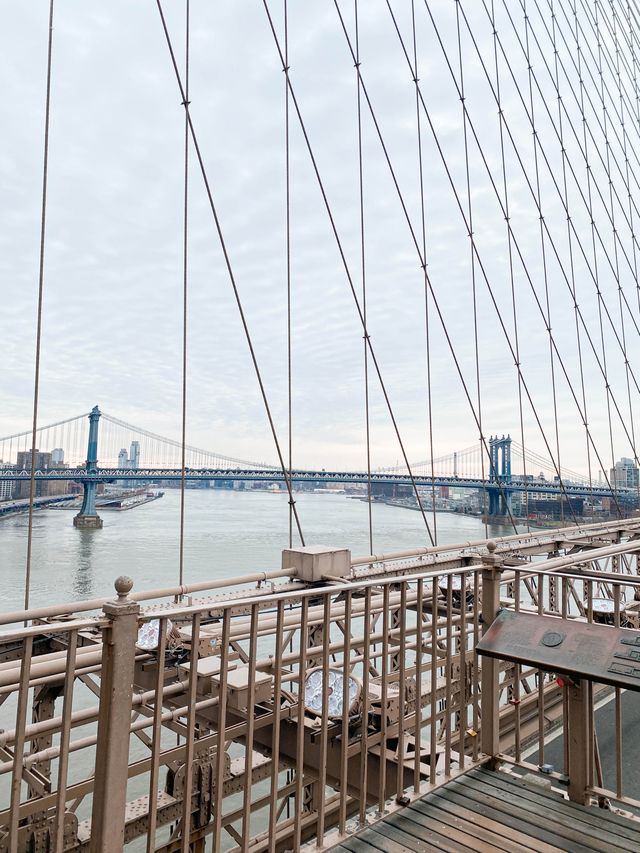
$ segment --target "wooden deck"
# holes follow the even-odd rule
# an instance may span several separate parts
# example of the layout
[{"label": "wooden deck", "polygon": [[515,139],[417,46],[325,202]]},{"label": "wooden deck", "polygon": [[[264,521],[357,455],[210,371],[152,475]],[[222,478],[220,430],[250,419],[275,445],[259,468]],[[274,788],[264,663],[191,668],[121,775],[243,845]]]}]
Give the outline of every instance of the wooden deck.
[{"label": "wooden deck", "polygon": [[563,799],[559,794],[530,786],[515,775],[481,769],[474,769],[342,842],[332,850],[338,853],[362,853],[379,850],[388,853],[420,853],[437,850],[464,853],[468,851],[494,851],[552,853],[595,851],[599,853],[627,853],[640,850],[640,823],[602,809],[584,807]]}]

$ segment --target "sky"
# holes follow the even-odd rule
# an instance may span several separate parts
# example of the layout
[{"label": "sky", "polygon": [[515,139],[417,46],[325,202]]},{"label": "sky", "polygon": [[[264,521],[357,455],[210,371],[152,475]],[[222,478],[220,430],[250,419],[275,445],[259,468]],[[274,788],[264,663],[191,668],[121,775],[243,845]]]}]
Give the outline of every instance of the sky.
[{"label": "sky", "polygon": [[[435,457],[469,446],[485,435],[509,433],[525,446],[579,472],[608,468],[619,456],[635,456],[635,415],[640,409],[640,304],[636,265],[640,194],[640,108],[634,79],[640,48],[619,0],[572,4],[553,0],[494,2],[498,41],[493,40],[489,0],[414,2],[420,102],[402,44],[413,58],[411,2],[372,0],[358,3],[365,252],[361,242],[356,70],[334,1],[288,0],[289,76],[309,144],[290,99],[290,201],[293,465],[297,467],[362,469],[366,463],[363,329],[350,280],[362,310],[364,256],[368,332],[406,453],[412,462],[430,456],[429,395]],[[155,2],[55,0],[39,413],[41,425],[100,406],[111,414],[162,435],[180,438],[182,370],[184,111]],[[190,0],[190,114],[281,446],[287,448],[287,282],[285,160],[285,77],[263,2]],[[3,309],[0,436],[29,429],[32,413],[41,202],[48,1],[0,2],[0,293]],[[276,461],[275,448],[192,142],[189,175],[187,358],[187,442],[230,456]],[[393,466],[403,458],[380,383],[368,358],[372,466]],[[167,22],[181,74],[185,64],[185,3],[165,0]],[[284,40],[283,2],[268,4],[281,48]],[[354,3],[338,3],[352,46],[355,34]],[[421,194],[424,204],[427,269],[432,290],[425,306]],[[313,154],[343,253],[343,263],[307,146]],[[455,5],[460,11],[460,61]],[[418,124],[422,149],[421,193]]]}]

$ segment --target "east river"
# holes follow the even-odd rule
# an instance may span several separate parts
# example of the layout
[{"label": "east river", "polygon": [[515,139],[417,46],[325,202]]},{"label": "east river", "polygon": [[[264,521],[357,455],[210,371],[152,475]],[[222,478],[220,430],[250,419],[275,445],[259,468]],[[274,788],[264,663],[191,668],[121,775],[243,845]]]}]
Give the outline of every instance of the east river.
[{"label": "east river", "polygon": [[[34,513],[30,601],[32,607],[111,595],[115,578],[124,573],[133,578],[135,591],[178,584],[180,498],[178,490],[167,490],[159,500],[122,512],[102,511],[104,527],[100,530],[79,531],[72,526],[73,510],[45,510]],[[286,494],[210,489],[185,492],[185,583],[237,576],[244,573],[279,568],[282,549],[288,546],[288,507]],[[295,497],[306,543],[350,548],[354,556],[369,554],[367,503],[339,494],[298,493]],[[12,611],[23,607],[27,533],[27,514],[0,520],[0,563],[3,581],[0,593],[0,612]],[[405,508],[373,504],[374,551],[397,550],[429,544],[421,513]],[[486,530],[480,518],[447,513],[437,513],[438,542],[446,543],[483,538]],[[489,526],[489,536],[506,535],[514,531],[508,526]]]}]

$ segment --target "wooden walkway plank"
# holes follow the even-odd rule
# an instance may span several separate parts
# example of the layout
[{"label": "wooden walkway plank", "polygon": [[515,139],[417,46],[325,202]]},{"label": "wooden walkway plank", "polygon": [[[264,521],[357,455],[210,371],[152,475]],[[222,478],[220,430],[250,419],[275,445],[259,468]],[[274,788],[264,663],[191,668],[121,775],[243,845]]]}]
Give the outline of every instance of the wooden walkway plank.
[{"label": "wooden walkway plank", "polygon": [[621,829],[620,834],[627,840],[635,841],[640,850],[640,823],[636,829],[629,820],[619,816],[620,823],[615,822],[615,829],[600,818],[600,813],[611,814],[605,810],[582,806],[562,798],[559,794],[541,791],[521,783],[516,776],[511,782],[504,774],[487,772],[479,775],[469,774],[482,785],[493,789],[498,797],[505,791],[533,803],[542,811],[561,814],[570,820],[586,824],[585,831],[602,833],[606,841],[628,850],[628,845],[620,838],[612,838],[611,833]]},{"label": "wooden walkway plank", "polygon": [[493,851],[504,850],[497,843],[500,837],[495,833],[489,833],[490,838],[482,838],[482,834],[477,831],[478,827],[475,822],[461,823],[458,819],[456,827],[453,821],[446,821],[446,815],[441,816],[445,818],[444,822],[440,817],[410,808],[403,809],[402,816],[416,822],[426,834],[433,832],[443,837],[455,841],[461,850],[486,851]]},{"label": "wooden walkway plank", "polygon": [[418,800],[410,804],[409,808],[427,815],[431,815],[461,828],[463,824],[472,824],[474,834],[480,839],[494,844],[494,849],[511,853],[561,853],[560,848],[533,841],[530,836],[513,830],[506,837],[501,826],[477,813],[435,797],[428,800]]},{"label": "wooden walkway plank", "polygon": [[341,842],[341,847],[346,849],[352,853],[369,853],[373,850],[383,851],[383,853],[406,853],[406,849],[399,845],[395,847],[384,846],[385,839],[380,838],[381,846],[370,842],[368,835],[366,839],[363,837],[366,831],[367,835],[371,830],[366,830],[365,832],[361,832],[356,835]]},{"label": "wooden walkway plank", "polygon": [[586,853],[584,845],[570,842],[563,838],[559,838],[550,824],[541,825],[540,819],[532,820],[531,815],[523,815],[515,812],[504,804],[488,801],[486,797],[475,797],[474,792],[469,789],[453,790],[448,784],[446,788],[436,789],[432,794],[444,798],[487,817],[504,826],[506,830],[514,829],[531,837],[534,842],[538,840],[557,848],[561,845],[560,849],[564,853]]},{"label": "wooden walkway plank", "polygon": [[574,813],[575,818],[596,826],[610,825],[610,831],[635,842],[640,850],[640,822],[634,822],[628,818],[606,809],[587,807],[563,798],[555,792],[529,787],[519,776],[486,770],[479,768],[471,771],[468,775],[498,786],[503,789],[506,784],[508,790],[515,790],[524,796],[524,792],[533,793],[539,797],[542,806],[555,808],[558,804],[568,813]]},{"label": "wooden walkway plank", "polygon": [[606,830],[597,830],[593,827],[586,835],[584,829],[574,817],[563,811],[554,812],[550,816],[550,810],[545,811],[538,803],[521,796],[519,790],[497,790],[473,777],[460,776],[456,781],[460,786],[468,788],[477,794],[504,805],[509,805],[520,813],[529,815],[529,821],[538,822],[543,815],[548,824],[552,825],[557,835],[565,839],[582,845],[582,850],[593,850],[599,853],[628,853],[627,847],[612,843],[610,833]]},{"label": "wooden walkway plank", "polygon": [[446,853],[469,853],[468,848],[453,844],[448,838],[433,834],[426,837],[424,831],[420,833],[421,828],[406,818],[397,814],[384,820],[377,828],[387,836],[400,839],[412,853],[434,853],[434,851],[446,851]]}]

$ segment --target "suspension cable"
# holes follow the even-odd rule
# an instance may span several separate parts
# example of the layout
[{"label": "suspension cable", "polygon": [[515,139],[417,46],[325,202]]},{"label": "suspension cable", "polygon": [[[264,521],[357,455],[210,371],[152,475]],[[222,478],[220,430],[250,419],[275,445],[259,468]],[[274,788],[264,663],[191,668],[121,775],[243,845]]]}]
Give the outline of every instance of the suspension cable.
[{"label": "suspension cable", "polygon": [[[367,341],[367,289],[365,236],[363,165],[361,97],[360,78],[358,72],[361,63],[360,54],[358,0],[354,0],[354,11],[356,58],[357,129],[358,145],[358,174],[359,208],[362,309],[364,323],[363,352],[365,412],[366,459],[367,467],[367,498],[369,542],[371,553],[374,553],[373,542],[372,497],[371,462],[370,417],[369,386],[369,363]],[[433,531],[434,541],[437,541],[434,517],[434,526]]]},{"label": "suspension cable", "polygon": [[187,379],[187,335],[188,313],[188,233],[189,193],[189,124],[190,42],[190,0],[185,0],[185,48],[184,97],[183,104],[185,112],[184,134],[183,187],[183,279],[182,366],[181,459],[180,502],[179,576],[179,585],[183,586],[184,574],[184,538],[185,516],[186,462]]},{"label": "suspension cable", "polygon": [[[293,495],[291,478],[288,473],[275,426],[258,362],[232,265],[222,230],[212,191],[190,113],[187,109],[186,116],[190,135],[199,166],[220,246],[223,253],[226,268],[251,358],[278,457],[279,463],[290,499],[301,544],[304,546],[304,537]],[[180,72],[177,65],[173,46],[160,0],[156,1],[177,84],[183,101],[187,100]]]},{"label": "suspension cable", "polygon": [[[333,214],[319,170],[297,99],[289,75],[288,82],[291,98],[305,142],[317,183],[320,190],[331,228],[346,276],[349,287],[373,365],[380,385],[390,418],[412,486],[413,491],[431,543],[435,544],[432,533],[409,461],[391,402],[373,346],[366,327],[360,302],[337,228]],[[284,54],[273,21],[267,0],[262,1],[280,61],[284,68]],[[355,52],[351,50],[352,58],[355,64]],[[342,17],[336,1],[336,7],[342,21]]]},{"label": "suspension cable", "polygon": [[[469,227],[468,231],[471,275],[473,330],[476,371],[475,369],[476,390],[479,430],[480,457],[483,482],[485,477],[483,441],[480,364],[476,269],[476,253],[473,220],[473,208],[471,188],[467,119],[465,107],[465,85],[463,57],[459,13],[459,4],[456,0],[456,29],[460,83],[460,98],[462,113],[467,211]],[[483,491],[483,512],[485,532],[485,537],[488,538],[488,515],[490,510],[487,506],[487,492],[486,487]],[[419,100],[417,91],[417,107],[419,111]],[[516,351],[518,346],[516,337]]]},{"label": "suspension cable", "polygon": [[53,32],[54,0],[50,0],[49,11],[49,26],[47,56],[46,91],[44,139],[40,235],[38,290],[34,379],[32,436],[31,445],[31,469],[30,476],[26,565],[24,595],[24,609],[29,610],[33,528],[33,518],[35,491],[36,445],[40,374],[40,366],[44,280],[45,243],[47,202],[50,111]]},{"label": "suspension cable", "polygon": [[[286,206],[286,281],[287,303],[287,396],[288,418],[288,470],[290,479],[292,472],[293,438],[292,415],[293,406],[292,363],[292,275],[291,252],[291,217],[290,150],[290,117],[289,88],[287,80],[289,72],[289,34],[288,1],[284,0],[284,39],[285,61],[284,77],[285,101],[285,184]],[[288,505],[289,547],[293,546],[293,505],[290,497]]]},{"label": "suspension cable", "polygon": [[[429,290],[427,279],[427,261],[426,222],[423,154],[422,135],[422,118],[420,109],[418,88],[419,76],[415,6],[415,0],[411,0],[412,39],[413,45],[413,79],[415,90],[417,147],[419,174],[421,241],[421,245],[423,264],[423,282],[425,314],[425,346],[427,393],[427,413],[431,478],[431,488],[433,511],[433,528],[434,538],[437,545],[437,522],[434,465],[432,385],[431,356],[431,340]],[[484,481],[484,466],[481,473]],[[362,85],[359,78],[358,86]],[[483,489],[483,496],[487,491]],[[485,523],[485,534],[487,529]]]}]

